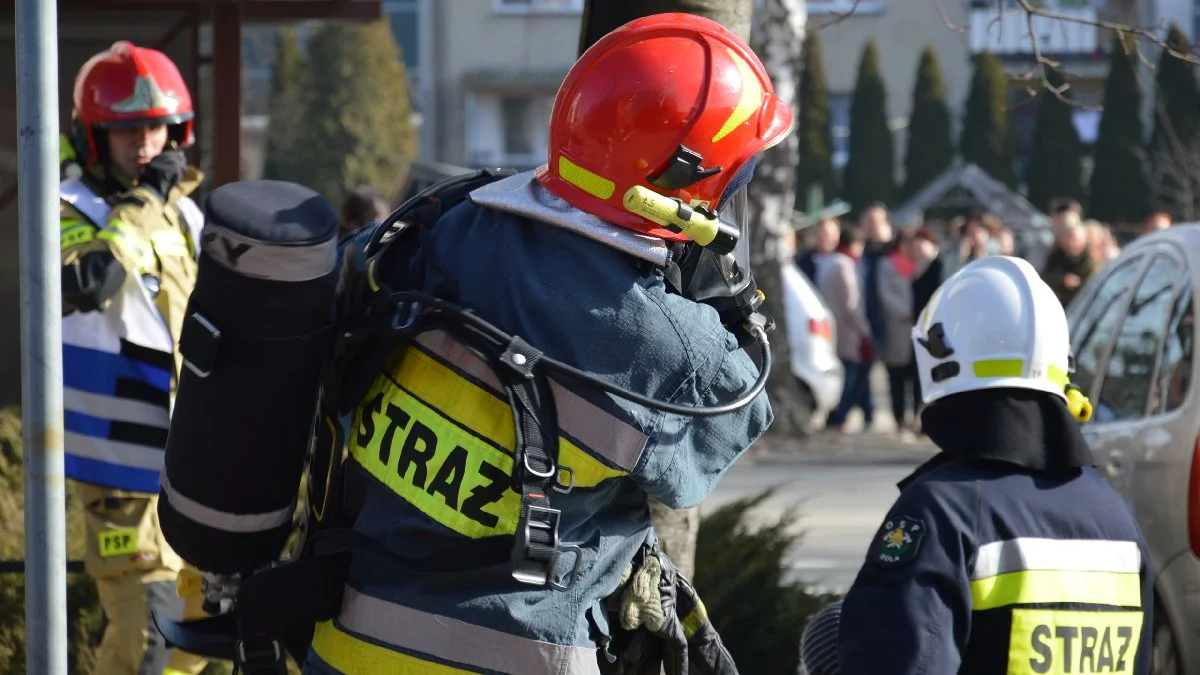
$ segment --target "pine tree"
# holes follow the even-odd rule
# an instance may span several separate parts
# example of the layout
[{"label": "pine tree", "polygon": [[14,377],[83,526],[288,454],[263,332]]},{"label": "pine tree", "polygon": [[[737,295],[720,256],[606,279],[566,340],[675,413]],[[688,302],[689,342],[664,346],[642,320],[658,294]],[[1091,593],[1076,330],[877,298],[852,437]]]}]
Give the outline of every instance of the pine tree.
[{"label": "pine tree", "polygon": [[267,135],[263,179],[289,180],[293,178],[292,169],[303,164],[304,158],[296,155],[299,150],[296,141],[305,122],[305,111],[308,102],[305,95],[305,80],[307,76],[307,67],[300,49],[297,32],[294,26],[280,26],[277,31],[269,101],[270,113],[270,123]]},{"label": "pine tree", "polygon": [[[1070,88],[1057,94],[1045,87],[1038,95],[1036,117],[1028,175],[1028,198],[1033,205],[1045,212],[1049,210],[1050,202],[1058,197],[1069,197],[1083,201],[1083,188],[1081,182],[1081,143],[1073,121]],[[1066,80],[1058,70],[1048,67],[1046,81],[1049,86],[1059,90]]]},{"label": "pine tree", "polygon": [[[1160,179],[1155,187],[1156,199],[1159,205],[1173,211],[1177,217],[1191,212],[1192,205],[1180,203],[1188,197],[1183,186],[1186,181],[1174,168],[1181,164],[1180,153],[1194,152],[1197,140],[1198,113],[1200,98],[1193,64],[1177,57],[1165,49],[1161,54],[1156,71],[1156,98],[1153,131],[1150,146],[1152,164],[1159,169]],[[1178,25],[1171,23],[1165,44],[1173,51],[1184,54],[1192,53],[1190,42]]]},{"label": "pine tree", "polygon": [[819,186],[826,201],[836,195],[836,177],[832,161],[833,138],[825,68],[818,31],[810,31],[805,41],[803,69],[800,79],[798,94],[799,119],[798,124],[799,158],[796,181],[796,209],[804,211],[808,205],[808,197],[813,186]]},{"label": "pine tree", "polygon": [[973,163],[1010,187],[1016,187],[1012,145],[1007,116],[1005,77],[999,59],[989,52],[982,52],[977,57],[967,102],[963,127],[959,142],[960,152],[965,162]]},{"label": "pine tree", "polygon": [[936,52],[931,45],[926,45],[922,52],[913,93],[913,102],[909,121],[905,160],[905,178],[902,197],[908,200],[948,168],[953,160],[954,151],[950,128],[950,113],[946,102],[941,72]]},{"label": "pine tree", "polygon": [[1110,67],[1105,86],[1102,115],[1094,151],[1094,166],[1089,188],[1089,215],[1098,220],[1108,222],[1132,222],[1140,219],[1148,205],[1148,189],[1141,166],[1141,157],[1138,151],[1143,142],[1143,128],[1140,114],[1141,100],[1131,45],[1123,42],[1119,37],[1114,37],[1110,55]]},{"label": "pine tree", "polygon": [[893,137],[887,123],[885,87],[880,74],[879,57],[876,45],[871,40],[865,47],[860,64],[851,106],[849,155],[843,176],[843,197],[857,213],[872,202],[880,201],[890,205],[895,195]]},{"label": "pine tree", "polygon": [[407,78],[399,48],[387,21],[380,20],[366,23],[329,22],[315,30],[309,41],[307,91],[314,93],[308,105],[304,130],[298,143],[301,148],[310,148],[303,166],[295,167],[296,180],[321,193],[336,204],[350,191],[360,185],[370,185],[387,197],[394,196],[403,185],[416,155],[416,131],[412,125]]}]

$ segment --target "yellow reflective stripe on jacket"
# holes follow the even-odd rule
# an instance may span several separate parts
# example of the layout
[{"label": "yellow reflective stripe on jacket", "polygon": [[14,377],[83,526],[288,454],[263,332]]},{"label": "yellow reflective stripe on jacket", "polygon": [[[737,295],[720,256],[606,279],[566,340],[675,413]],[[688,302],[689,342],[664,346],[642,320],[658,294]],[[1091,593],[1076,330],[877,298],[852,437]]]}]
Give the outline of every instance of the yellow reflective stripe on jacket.
[{"label": "yellow reflective stripe on jacket", "polygon": [[[602,457],[612,466],[630,472],[634,470],[648,441],[647,436],[628,424],[614,417],[577,394],[550,379],[550,385],[555,403],[560,430],[581,446]],[[415,340],[425,350],[443,363],[449,365],[501,398],[504,391],[499,379],[483,359],[443,331],[429,331],[419,335]]]},{"label": "yellow reflective stripe on jacket", "polygon": [[[507,401],[412,345],[388,359],[387,374],[378,377],[357,411],[350,449],[352,456],[368,472],[429,517],[463,536],[474,538],[515,533],[520,511],[520,496],[510,488],[515,440],[513,415]],[[559,480],[569,484],[573,478],[575,489],[594,487],[603,481],[629,474],[604,464],[563,435],[559,444],[559,465],[565,469]]]},{"label": "yellow reflective stripe on jacket", "polygon": [[103,228],[99,232],[96,236],[109,242],[127,257],[137,269],[138,273],[154,272],[157,268],[157,262],[152,246],[135,232],[125,223],[119,220],[112,220]]},{"label": "yellow reflective stripe on jacket", "polygon": [[[596,648],[556,644],[509,633],[494,628],[420,610],[365,594],[347,585],[344,590],[342,608],[336,621],[318,624],[312,648],[325,662],[341,672],[373,675],[377,673],[504,673],[508,675],[600,675]],[[375,643],[392,646],[395,650],[382,647]]]},{"label": "yellow reflective stripe on jacket", "polygon": [[60,239],[61,249],[65,250],[73,246],[86,243],[95,239],[97,228],[90,222],[78,219],[63,219],[60,223]]},{"label": "yellow reflective stripe on jacket", "polygon": [[1020,604],[1049,603],[1078,603],[1133,607],[1141,607],[1141,553],[1135,541],[1049,539],[1045,538],[1017,538],[1010,540],[991,542],[979,547],[971,573],[970,585],[975,611]]},{"label": "yellow reflective stripe on jacket", "polygon": [[339,672],[360,675],[469,675],[473,672],[423,660],[361,640],[340,630],[330,620],[316,624],[311,648],[321,660]]},{"label": "yellow reflective stripe on jacket", "polygon": [[1141,584],[1140,575],[1136,573],[1091,572],[1046,570],[1030,570],[1021,572],[1012,572],[970,582],[974,610],[980,611],[1019,604],[1054,603],[1081,603],[1120,606],[1141,606]]},{"label": "yellow reflective stripe on jacket", "polygon": [[1132,675],[1144,619],[1142,612],[1096,612],[1067,610],[1015,609],[1012,614],[1009,648],[1008,672],[1059,675],[1070,673],[1115,673]]},{"label": "yellow reflective stripe on jacket", "polygon": [[193,257],[187,240],[182,232],[177,229],[165,229],[152,232],[150,236],[151,245],[157,255],[162,256]]}]

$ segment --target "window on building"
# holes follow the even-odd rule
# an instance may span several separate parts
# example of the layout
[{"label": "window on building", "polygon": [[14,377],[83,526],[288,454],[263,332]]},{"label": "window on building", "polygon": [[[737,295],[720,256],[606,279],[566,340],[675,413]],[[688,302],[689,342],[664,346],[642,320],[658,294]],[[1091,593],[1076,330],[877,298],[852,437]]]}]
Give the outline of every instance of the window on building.
[{"label": "window on building", "polygon": [[504,13],[573,13],[582,12],[584,0],[493,0],[496,11]]},{"label": "window on building", "polygon": [[474,93],[467,96],[466,117],[470,122],[466,128],[466,162],[478,166],[503,166],[521,169],[532,168],[545,161],[550,114],[553,102],[553,94],[538,92],[506,93]]},{"label": "window on building", "polygon": [[852,14],[857,15],[882,13],[885,9],[885,0],[809,0],[806,4],[806,10],[809,15],[840,14]]},{"label": "window on building", "polygon": [[844,166],[848,158],[849,146],[850,113],[853,94],[843,93],[829,95],[830,114],[833,142],[833,164],[838,168]]},{"label": "window on building", "polygon": [[417,0],[385,0],[382,4],[382,10],[390,25],[396,40],[401,50],[404,63],[410,77],[416,77],[419,60],[419,13]]},{"label": "window on building", "polygon": [[1124,317],[1109,359],[1100,395],[1095,404],[1095,418],[1098,422],[1139,419],[1145,414],[1161,340],[1172,312],[1175,285],[1180,269],[1179,264],[1169,256],[1157,255],[1140,282]]}]

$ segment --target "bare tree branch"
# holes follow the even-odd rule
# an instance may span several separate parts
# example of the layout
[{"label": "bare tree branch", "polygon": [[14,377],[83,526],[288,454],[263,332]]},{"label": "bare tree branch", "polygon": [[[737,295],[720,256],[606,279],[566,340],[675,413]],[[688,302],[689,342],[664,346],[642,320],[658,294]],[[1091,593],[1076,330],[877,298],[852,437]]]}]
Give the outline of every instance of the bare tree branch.
[{"label": "bare tree branch", "polygon": [[844,12],[836,13],[826,20],[818,22],[817,30],[823,29],[841,22],[854,14],[857,10],[862,0],[854,0],[852,6]]},{"label": "bare tree branch", "polygon": [[961,33],[966,33],[966,27],[954,23],[951,21],[942,4],[942,0],[932,0],[937,11],[945,26],[950,30]]}]

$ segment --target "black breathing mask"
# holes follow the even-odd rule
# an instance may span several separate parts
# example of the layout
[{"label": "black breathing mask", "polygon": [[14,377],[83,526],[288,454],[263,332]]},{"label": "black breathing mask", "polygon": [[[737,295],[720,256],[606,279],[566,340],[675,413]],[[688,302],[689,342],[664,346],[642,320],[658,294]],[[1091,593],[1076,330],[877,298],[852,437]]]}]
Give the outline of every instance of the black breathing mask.
[{"label": "black breathing mask", "polygon": [[688,299],[711,306],[717,311],[723,324],[738,337],[739,343],[745,346],[755,341],[748,331],[747,322],[756,322],[766,330],[773,328],[773,319],[759,312],[765,298],[755,283],[750,263],[750,239],[748,231],[748,206],[746,188],[742,185],[731,195],[723,200],[717,215],[724,228],[737,232],[736,244],[729,253],[721,253],[713,248],[690,243],[676,262],[680,275],[679,294]]}]

